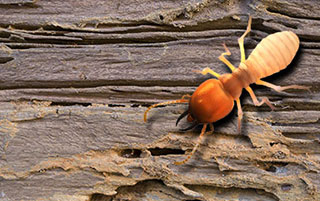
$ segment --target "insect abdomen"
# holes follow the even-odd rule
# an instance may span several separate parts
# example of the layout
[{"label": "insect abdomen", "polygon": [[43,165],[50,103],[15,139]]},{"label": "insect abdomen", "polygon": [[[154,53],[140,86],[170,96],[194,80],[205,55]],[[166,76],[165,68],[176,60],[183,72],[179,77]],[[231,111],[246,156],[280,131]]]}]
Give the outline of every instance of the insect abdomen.
[{"label": "insect abdomen", "polygon": [[247,72],[248,76],[246,81],[249,83],[254,83],[261,78],[266,77],[280,71],[285,68],[290,64],[294,57],[299,47],[299,39],[297,35],[290,31],[277,32],[279,33],[272,34],[263,39],[252,52],[248,58],[245,62],[240,64],[239,68]]}]

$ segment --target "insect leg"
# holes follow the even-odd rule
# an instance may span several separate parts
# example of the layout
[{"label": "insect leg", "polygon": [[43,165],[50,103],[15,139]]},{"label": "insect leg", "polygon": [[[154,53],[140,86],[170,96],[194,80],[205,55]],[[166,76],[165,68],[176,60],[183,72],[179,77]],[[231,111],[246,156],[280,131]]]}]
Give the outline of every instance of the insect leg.
[{"label": "insect leg", "polygon": [[147,113],[153,108],[159,106],[172,104],[179,103],[185,103],[189,102],[188,98],[187,100],[186,97],[190,97],[190,95],[183,95],[181,99],[177,100],[170,101],[159,103],[152,105],[146,109],[146,110],[144,114],[144,121],[147,122]]},{"label": "insect leg", "polygon": [[210,130],[213,134],[214,130],[214,127],[212,123],[209,124]]},{"label": "insect leg", "polygon": [[262,97],[262,101],[259,102],[252,89],[250,88],[252,87],[246,87],[245,89],[247,90],[251,97],[253,101],[253,102],[256,106],[260,106],[264,103],[266,103],[273,111],[275,108],[271,103],[267,97]]},{"label": "insect leg", "polygon": [[241,106],[240,99],[239,98],[236,100],[238,112],[238,133],[242,132],[241,131],[241,121],[243,116],[243,112]]},{"label": "insect leg", "polygon": [[291,89],[302,89],[309,90],[310,92],[310,87],[308,86],[293,85],[283,86],[278,86],[271,83],[266,82],[261,80],[258,80],[256,83],[256,84],[265,86],[273,89],[278,92],[280,92],[284,90]]},{"label": "insect leg", "polygon": [[222,53],[219,57],[219,61],[220,60],[228,66],[231,70],[232,71],[236,70],[235,69],[235,67],[223,56],[227,55],[231,55],[231,53],[225,44],[223,42],[223,45],[225,49],[226,52]]},{"label": "insect leg", "polygon": [[193,70],[193,72],[200,73],[203,75],[205,75],[209,73],[210,74],[218,78],[220,77],[220,74],[219,74],[207,67],[205,68],[204,69],[200,71],[201,70]]},{"label": "insect leg", "polygon": [[186,157],[183,161],[177,161],[173,163],[176,165],[180,165],[184,164],[190,159],[197,149],[202,141],[203,136],[205,133],[207,127],[207,123],[206,122],[203,126],[202,131],[201,129],[201,133],[197,140],[197,142],[192,151],[189,155],[188,153],[187,159]]},{"label": "insect leg", "polygon": [[252,18],[253,17],[249,16],[249,19],[246,31],[245,32],[238,40],[239,48],[240,46],[241,58],[241,62],[244,62],[245,60],[245,56],[244,41],[245,36],[251,31],[251,28]]}]

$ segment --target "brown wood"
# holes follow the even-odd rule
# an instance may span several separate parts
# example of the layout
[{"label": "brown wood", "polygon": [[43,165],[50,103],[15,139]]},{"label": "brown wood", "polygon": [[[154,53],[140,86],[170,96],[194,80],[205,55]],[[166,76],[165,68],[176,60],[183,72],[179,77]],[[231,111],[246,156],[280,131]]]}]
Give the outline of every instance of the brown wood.
[{"label": "brown wood", "polygon": [[[319,65],[320,45],[320,5],[317,1],[283,0],[245,1],[129,1],[82,1],[0,0],[0,180],[0,200],[70,200],[74,201],[135,200],[320,200],[320,69]],[[275,103],[277,110],[271,111],[267,106],[255,107],[245,91],[241,97],[244,113],[242,132],[238,135],[236,111],[215,125],[215,134],[207,135],[197,152],[187,164],[180,166],[173,165],[173,161],[182,160],[195,144],[201,127],[185,133],[178,130],[189,125],[185,122],[175,128],[176,118],[186,109],[187,105],[175,105],[152,109],[148,115],[148,123],[143,123],[143,114],[148,105],[163,101],[178,99],[184,94],[191,94],[201,82],[211,77],[197,74],[191,71],[209,67],[220,73],[226,73],[229,69],[217,58],[223,51],[222,42],[226,43],[233,54],[227,58],[236,65],[240,64],[240,55],[237,40],[247,27],[248,14],[253,17],[252,31],[245,40],[247,56],[263,37],[278,31],[289,30],[297,34],[301,40],[300,48],[295,58],[288,68],[266,79],[274,84],[283,85],[295,84],[311,86],[311,92],[295,90],[279,93],[263,87],[252,86],[258,97],[266,96]]]}]

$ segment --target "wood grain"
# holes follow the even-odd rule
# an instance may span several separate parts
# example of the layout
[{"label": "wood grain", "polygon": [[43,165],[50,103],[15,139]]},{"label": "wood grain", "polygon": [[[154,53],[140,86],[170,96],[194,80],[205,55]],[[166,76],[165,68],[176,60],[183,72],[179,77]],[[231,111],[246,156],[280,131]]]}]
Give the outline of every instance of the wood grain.
[{"label": "wood grain", "polygon": [[[228,0],[218,1],[120,1],[70,1],[0,0],[0,200],[60,200],[85,201],[124,200],[320,200],[320,150],[320,58],[319,5],[317,1],[281,0],[247,1]],[[175,128],[176,118],[186,109],[187,105],[176,105],[157,108],[150,111],[147,124],[143,122],[143,113],[150,104],[179,98],[184,94],[191,94],[199,84],[210,77],[197,74],[192,71],[209,67],[220,73],[226,73],[229,69],[217,59],[224,50],[222,44],[226,43],[233,54],[227,58],[235,65],[239,65],[240,55],[237,41],[247,26],[248,14],[253,17],[252,31],[245,40],[247,57],[260,40],[273,32],[289,30],[297,34],[301,42],[297,55],[287,69],[265,79],[275,84],[282,85],[296,84],[310,86],[311,92],[295,90],[280,93],[253,85],[257,98],[266,96],[275,104],[276,110],[271,112],[267,106],[255,107],[245,91],[241,97],[244,113],[242,132],[238,135],[236,111],[215,124],[215,134],[208,134],[193,158],[184,166],[175,166],[172,162],[184,159],[184,154],[192,150],[202,127],[183,133],[178,129],[188,126],[187,121]]]}]

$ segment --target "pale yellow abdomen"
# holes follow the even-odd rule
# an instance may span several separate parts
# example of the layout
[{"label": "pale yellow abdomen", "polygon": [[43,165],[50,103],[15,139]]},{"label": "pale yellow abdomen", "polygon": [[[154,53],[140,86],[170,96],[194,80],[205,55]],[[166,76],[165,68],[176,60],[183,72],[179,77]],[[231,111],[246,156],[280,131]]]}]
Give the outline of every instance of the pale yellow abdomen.
[{"label": "pale yellow abdomen", "polygon": [[247,72],[246,81],[248,84],[253,83],[260,79],[271,75],[285,68],[290,64],[294,57],[299,47],[299,39],[297,35],[290,31],[285,31],[272,34],[263,39],[252,52],[248,58],[245,62],[240,64],[239,68]]}]

